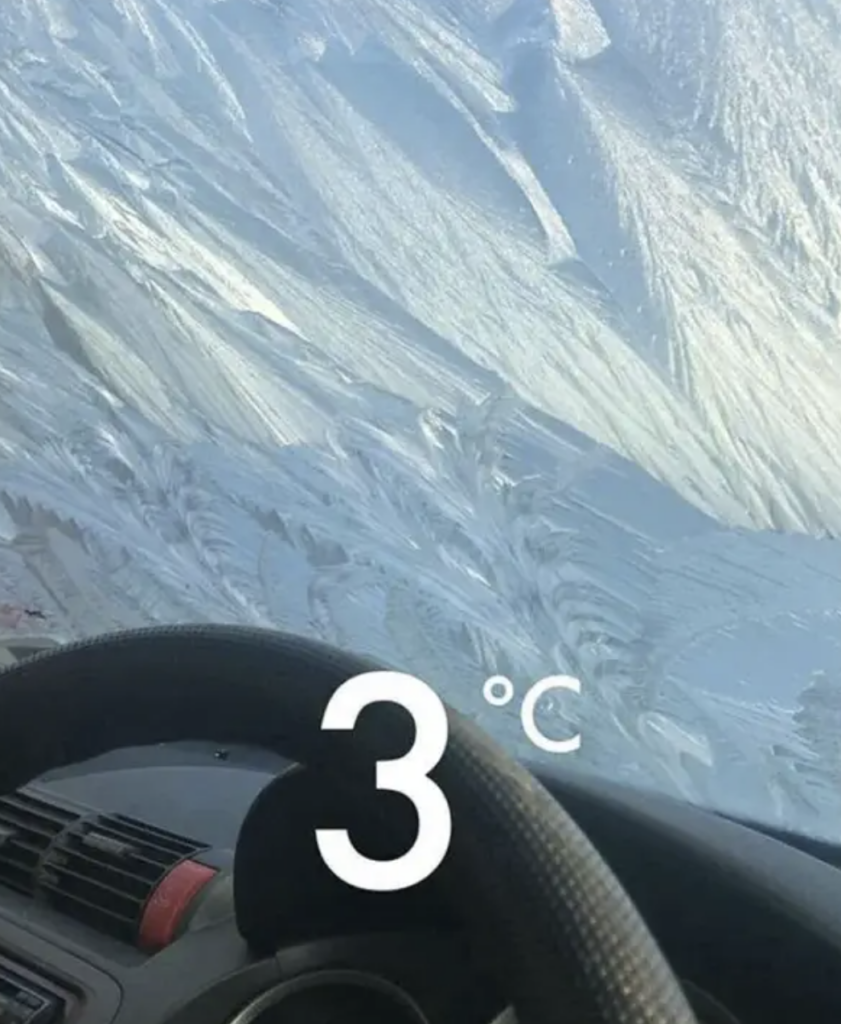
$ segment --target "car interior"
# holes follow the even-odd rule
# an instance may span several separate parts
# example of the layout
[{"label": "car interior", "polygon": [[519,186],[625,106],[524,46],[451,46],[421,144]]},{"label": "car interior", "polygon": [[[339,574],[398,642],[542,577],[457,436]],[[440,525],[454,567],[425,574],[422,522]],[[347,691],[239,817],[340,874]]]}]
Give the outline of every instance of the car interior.
[{"label": "car interior", "polygon": [[352,735],[324,739],[316,726],[330,693],[365,661],[286,634],[226,627],[175,627],[140,631],[55,648],[21,650],[0,673],[0,1023],[5,1024],[199,1024],[483,1024],[556,1022],[762,1024],[837,1020],[841,1011],[841,858],[834,847],[743,822],[672,799],[557,768],[518,765],[453,712],[450,744],[435,776],[453,808],[453,843],[444,865],[428,881],[401,892],[368,892],[348,886],[329,872],[313,839],[316,827],[342,826],[368,856],[393,857],[410,842],[416,822],[402,798],[375,790],[372,766],[412,741],[399,708],[370,708]]}]

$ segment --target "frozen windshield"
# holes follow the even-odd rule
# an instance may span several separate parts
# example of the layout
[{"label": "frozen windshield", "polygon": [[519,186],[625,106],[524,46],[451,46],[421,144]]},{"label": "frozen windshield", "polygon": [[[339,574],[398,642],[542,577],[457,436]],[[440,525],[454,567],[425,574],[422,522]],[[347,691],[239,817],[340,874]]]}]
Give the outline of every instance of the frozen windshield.
[{"label": "frozen windshield", "polygon": [[[0,639],[47,635],[60,640],[153,623],[216,621],[279,627],[364,652],[423,678],[524,757],[568,764],[765,821],[838,839],[841,828],[841,486],[841,277],[841,18],[836,0],[2,0],[0,37]],[[579,681],[581,694],[530,687],[558,673]],[[534,694],[533,730],[523,729],[521,703]]]}]

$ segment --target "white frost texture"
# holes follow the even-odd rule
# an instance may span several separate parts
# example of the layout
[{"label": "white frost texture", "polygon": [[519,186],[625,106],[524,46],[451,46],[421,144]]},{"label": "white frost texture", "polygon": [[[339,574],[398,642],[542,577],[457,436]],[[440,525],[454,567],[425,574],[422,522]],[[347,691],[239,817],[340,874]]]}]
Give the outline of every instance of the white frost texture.
[{"label": "white frost texture", "polygon": [[[841,3],[837,0],[2,0],[0,7],[0,601],[41,609],[47,620],[15,623],[64,638],[159,622],[222,621],[274,626],[320,637],[420,675],[524,756],[533,756],[516,710],[529,682],[556,672],[580,677],[583,696],[539,706],[543,732],[559,738],[580,727],[584,742],[568,765],[835,839],[841,838],[841,389]],[[513,679],[519,698],[501,710],[484,703],[481,683],[496,672]]]}]

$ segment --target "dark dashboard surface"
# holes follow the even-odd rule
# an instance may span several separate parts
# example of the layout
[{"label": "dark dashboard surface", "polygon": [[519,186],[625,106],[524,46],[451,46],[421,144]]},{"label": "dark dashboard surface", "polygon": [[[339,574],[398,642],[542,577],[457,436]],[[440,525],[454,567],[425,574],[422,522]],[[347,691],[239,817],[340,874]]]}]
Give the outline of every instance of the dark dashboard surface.
[{"label": "dark dashboard surface", "polygon": [[[238,1010],[258,993],[312,966],[370,972],[401,984],[437,1024],[488,1024],[501,1008],[501,997],[464,939],[417,918],[407,902],[400,936],[320,940],[302,933],[300,944],[276,956],[258,958],[250,952],[234,927],[231,871],[240,828],[256,797],[291,766],[264,752],[183,744],[119,753],[37,780],[36,799],[128,819],[197,843],[191,858],[213,878],[191,905],[166,947],[155,951],[67,910],[68,903],[29,896],[3,885],[2,802],[0,806],[0,970],[10,966],[36,988],[54,989],[62,995],[64,1019],[91,1024],[107,1024],[121,1006],[121,1022],[141,1021],[154,993],[156,1020],[163,1009],[181,1024],[204,1019],[235,1020]],[[603,853],[640,908],[680,976],[714,996],[733,1016],[703,1008],[704,1024],[736,1020],[749,1024],[837,1020],[841,1005],[841,870],[821,858],[835,853],[827,848],[798,849],[776,837],[664,798],[573,777],[542,775]],[[272,880],[250,879],[257,892],[303,885],[293,865],[277,863]]]}]

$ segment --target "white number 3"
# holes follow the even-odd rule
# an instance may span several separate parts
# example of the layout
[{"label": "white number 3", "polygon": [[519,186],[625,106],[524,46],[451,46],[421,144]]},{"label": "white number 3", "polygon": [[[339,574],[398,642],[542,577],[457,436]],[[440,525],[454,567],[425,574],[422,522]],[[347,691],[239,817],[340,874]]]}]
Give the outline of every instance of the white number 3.
[{"label": "white number 3", "polygon": [[321,729],[326,730],[352,730],[362,710],[372,704],[382,702],[396,703],[412,715],[416,732],[415,741],[409,752],[399,759],[376,763],[376,789],[400,793],[412,801],[418,816],[418,833],[414,845],[397,859],[382,861],[364,857],[354,847],[346,829],[316,829],[316,841],[323,861],[338,878],[359,889],[382,892],[403,890],[421,883],[437,869],[446,855],[451,839],[452,823],[449,805],[442,791],[428,776],[444,754],[448,738],[448,721],[445,707],[434,691],[417,677],[397,672],[378,671],[360,674],[348,680],[336,690],[325,708]]}]

